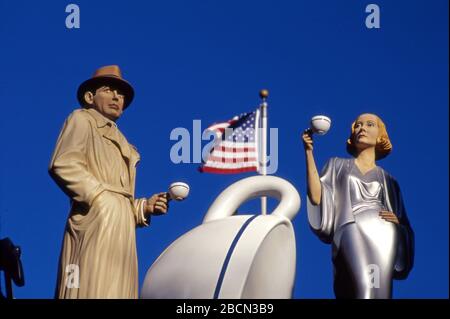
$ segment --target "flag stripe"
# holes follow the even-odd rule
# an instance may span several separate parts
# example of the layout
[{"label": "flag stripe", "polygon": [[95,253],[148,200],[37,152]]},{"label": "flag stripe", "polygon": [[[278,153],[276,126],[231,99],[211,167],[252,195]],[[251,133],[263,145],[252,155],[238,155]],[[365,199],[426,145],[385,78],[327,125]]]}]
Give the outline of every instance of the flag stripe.
[{"label": "flag stripe", "polygon": [[241,167],[257,167],[258,162],[244,162],[240,163],[226,162],[208,162],[206,166],[215,168],[228,169],[233,169]]},{"label": "flag stripe", "polygon": [[221,169],[210,167],[204,166],[200,168],[201,173],[202,172],[208,173],[225,174],[233,174],[247,172],[253,172],[257,171],[257,167],[253,167],[237,169]]},{"label": "flag stripe", "polygon": [[220,157],[229,158],[236,158],[255,157],[256,159],[257,155],[255,152],[230,152],[213,151],[210,156]]},{"label": "flag stripe", "polygon": [[236,122],[236,120],[229,120],[231,121],[217,123],[212,125],[207,128],[207,130],[213,131],[219,129],[223,129],[228,127]]},{"label": "flag stripe", "polygon": [[253,147],[230,147],[222,146],[218,145],[213,147],[213,150],[227,152],[256,152],[256,149]]},{"label": "flag stripe", "polygon": [[233,163],[233,162],[237,163],[248,162],[257,162],[257,159],[254,157],[247,157],[237,158],[229,157],[211,156],[208,160],[208,161],[219,162]]},{"label": "flag stripe", "polygon": [[255,149],[254,143],[256,142],[252,141],[242,143],[238,142],[222,141],[220,144],[220,146],[227,147],[227,149],[240,148],[244,148]]}]

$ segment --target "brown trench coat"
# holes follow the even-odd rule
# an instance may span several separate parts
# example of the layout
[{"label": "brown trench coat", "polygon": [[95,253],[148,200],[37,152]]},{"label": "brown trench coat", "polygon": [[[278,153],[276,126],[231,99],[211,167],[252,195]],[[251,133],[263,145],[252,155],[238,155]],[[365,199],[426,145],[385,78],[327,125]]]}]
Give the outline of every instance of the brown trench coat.
[{"label": "brown trench coat", "polygon": [[133,146],[129,144],[114,122],[109,120],[94,109],[77,109],[68,117],[59,136],[49,168],[50,174],[57,184],[70,198],[71,207],[65,230],[62,250],[60,257],[55,298],[138,298],[138,272],[135,233],[136,226],[149,226],[143,212],[144,199],[134,199],[136,165],[140,158],[138,153]]}]

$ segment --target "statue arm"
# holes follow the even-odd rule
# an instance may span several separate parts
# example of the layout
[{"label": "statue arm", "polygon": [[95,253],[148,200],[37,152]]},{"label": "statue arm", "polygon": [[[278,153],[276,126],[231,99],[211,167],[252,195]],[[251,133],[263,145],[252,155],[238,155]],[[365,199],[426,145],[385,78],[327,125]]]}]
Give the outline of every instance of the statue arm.
[{"label": "statue arm", "polygon": [[313,231],[324,243],[331,243],[333,235],[334,229],[335,210],[334,207],[334,194],[336,186],[335,183],[336,178],[337,164],[336,165],[337,158],[333,158],[328,161],[321,174],[320,181],[320,193],[321,191],[320,202],[318,205],[310,201],[309,196],[307,198],[307,212],[309,224]]},{"label": "statue arm", "polygon": [[397,226],[399,230],[399,241],[396,261],[394,271],[394,279],[406,279],[413,267],[414,261],[414,242],[415,238],[414,233],[409,221],[404,204],[399,185],[392,177],[391,179],[390,196],[392,199],[391,201],[394,205],[393,210],[399,220],[399,225]]},{"label": "statue arm", "polygon": [[86,204],[90,207],[97,196],[106,189],[103,186],[87,169],[86,150],[89,138],[91,138],[91,129],[89,121],[79,111],[75,111],[69,117],[64,124],[64,126],[58,138],[56,146],[49,166],[49,173],[57,184],[72,200]]}]

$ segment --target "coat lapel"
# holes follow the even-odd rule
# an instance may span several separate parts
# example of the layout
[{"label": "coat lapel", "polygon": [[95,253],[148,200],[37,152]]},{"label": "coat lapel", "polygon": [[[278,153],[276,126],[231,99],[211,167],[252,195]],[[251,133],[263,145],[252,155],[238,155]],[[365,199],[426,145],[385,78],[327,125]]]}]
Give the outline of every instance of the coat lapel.
[{"label": "coat lapel", "polygon": [[135,184],[133,183],[135,176],[135,166],[140,159],[139,155],[136,150],[132,149],[132,147],[123,135],[119,130],[116,124],[99,113],[99,112],[92,108],[85,110],[95,119],[96,123],[97,129],[103,137],[115,144],[118,148],[122,155],[126,161],[128,167],[130,179],[130,185]]},{"label": "coat lapel", "polygon": [[104,130],[103,132],[103,136],[107,139],[113,142],[119,149],[123,157],[130,163],[131,161],[131,152],[130,147],[127,141],[122,134],[121,134],[116,126],[112,125],[111,126],[107,125]]}]

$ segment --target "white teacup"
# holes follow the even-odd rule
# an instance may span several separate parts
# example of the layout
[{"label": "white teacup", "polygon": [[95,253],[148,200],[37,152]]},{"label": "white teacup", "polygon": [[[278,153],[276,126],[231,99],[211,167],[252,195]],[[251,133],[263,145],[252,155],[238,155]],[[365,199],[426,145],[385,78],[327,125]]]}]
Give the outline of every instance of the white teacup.
[{"label": "white teacup", "polygon": [[330,128],[331,124],[331,120],[329,117],[322,115],[316,115],[318,116],[314,116],[311,120],[311,128],[313,132],[319,135],[323,135],[327,133]]},{"label": "white teacup", "polygon": [[169,190],[168,192],[172,200],[173,199],[179,201],[183,200],[188,196],[189,192],[189,185],[185,183],[181,182],[174,182],[169,186]]}]

